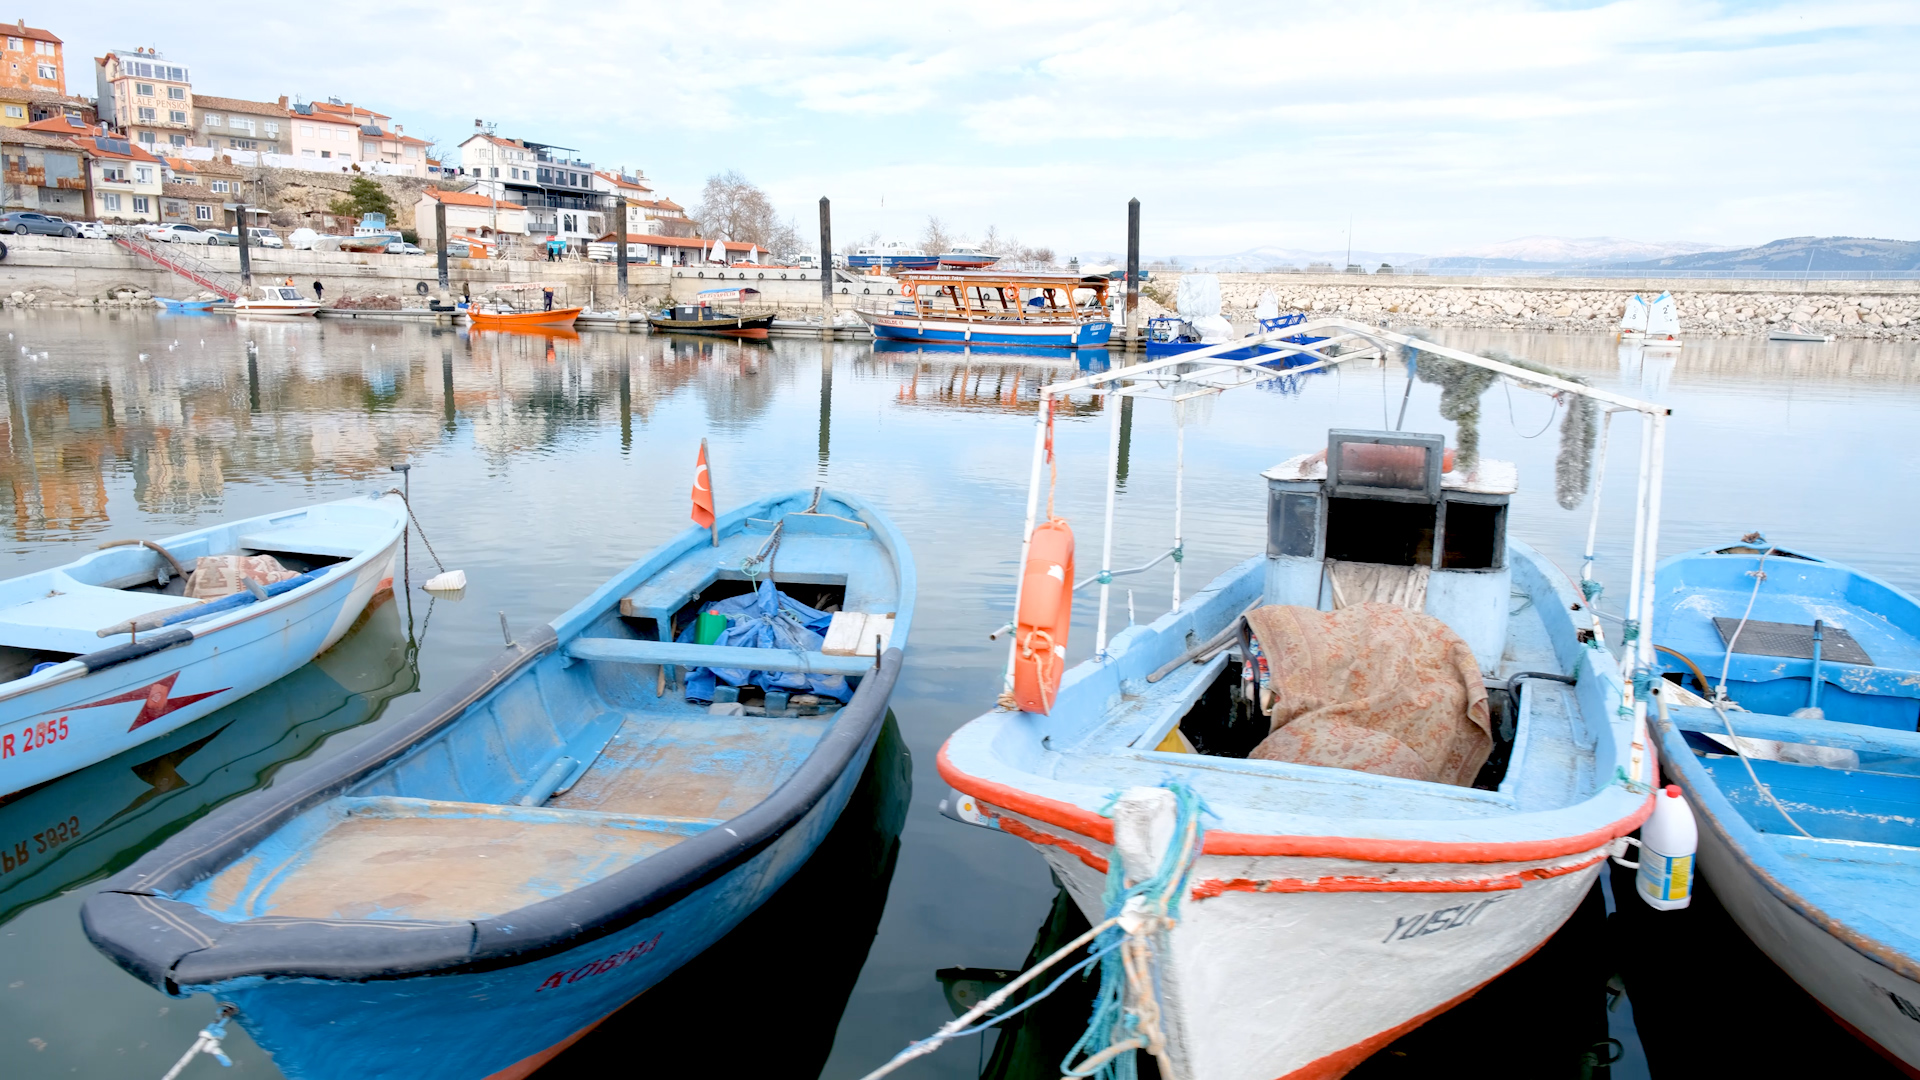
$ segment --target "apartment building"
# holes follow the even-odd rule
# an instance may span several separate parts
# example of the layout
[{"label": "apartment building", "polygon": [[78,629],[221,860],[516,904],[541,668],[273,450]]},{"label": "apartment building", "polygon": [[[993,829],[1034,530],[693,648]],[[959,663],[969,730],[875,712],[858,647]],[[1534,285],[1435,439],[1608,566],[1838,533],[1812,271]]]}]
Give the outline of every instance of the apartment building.
[{"label": "apartment building", "polygon": [[127,134],[129,141],[151,153],[168,152],[173,148],[191,145],[195,130],[190,69],[151,49],[113,50],[96,60],[97,105],[101,121]]}]

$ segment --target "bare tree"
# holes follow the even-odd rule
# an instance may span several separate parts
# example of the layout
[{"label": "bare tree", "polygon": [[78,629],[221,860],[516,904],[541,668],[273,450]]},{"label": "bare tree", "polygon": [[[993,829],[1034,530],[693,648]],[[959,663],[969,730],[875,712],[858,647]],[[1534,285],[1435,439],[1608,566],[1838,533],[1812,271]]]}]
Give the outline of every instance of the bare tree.
[{"label": "bare tree", "polygon": [[927,254],[936,256],[953,248],[954,239],[949,233],[945,224],[938,216],[929,215],[921,240],[921,249]]},{"label": "bare tree", "polygon": [[1005,254],[1007,246],[1005,241],[1001,238],[995,225],[990,224],[985,231],[980,245],[983,252],[998,255]]},{"label": "bare tree", "polygon": [[874,230],[866,238],[850,240],[842,246],[841,255],[856,255],[861,247],[875,248],[880,244],[880,231]]},{"label": "bare tree", "polygon": [[701,234],[710,239],[722,236],[734,242],[758,244],[762,249],[773,250],[783,228],[791,234],[791,227],[780,225],[769,197],[736,170],[708,177],[700,201],[690,215],[699,227]]}]

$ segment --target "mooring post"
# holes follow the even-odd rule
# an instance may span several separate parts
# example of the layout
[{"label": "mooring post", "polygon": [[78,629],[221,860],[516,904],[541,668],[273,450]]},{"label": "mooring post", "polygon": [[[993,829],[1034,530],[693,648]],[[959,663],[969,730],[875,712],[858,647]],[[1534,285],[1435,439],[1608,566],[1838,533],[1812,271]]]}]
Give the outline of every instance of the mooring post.
[{"label": "mooring post", "polygon": [[617,289],[620,300],[620,309],[623,320],[626,314],[626,306],[629,287],[628,252],[627,234],[628,203],[623,195],[615,200],[614,219],[616,238],[616,248],[615,259],[617,271]]},{"label": "mooring post", "polygon": [[250,258],[250,236],[246,226],[246,203],[235,203],[236,231],[238,239],[239,264],[242,285],[249,288],[252,286]]},{"label": "mooring post", "polygon": [[831,340],[833,336],[834,313],[832,284],[833,278],[830,215],[830,200],[823,196],[820,200],[820,250],[819,267],[822,301],[822,340]]},{"label": "mooring post", "polygon": [[1140,251],[1139,246],[1140,202],[1136,197],[1128,202],[1128,239],[1124,334],[1128,348],[1137,348],[1139,344],[1138,305],[1140,286]]},{"label": "mooring post", "polygon": [[443,291],[449,289],[448,243],[445,202],[436,197],[434,210],[435,230],[438,245],[437,260],[437,269],[438,287]]}]

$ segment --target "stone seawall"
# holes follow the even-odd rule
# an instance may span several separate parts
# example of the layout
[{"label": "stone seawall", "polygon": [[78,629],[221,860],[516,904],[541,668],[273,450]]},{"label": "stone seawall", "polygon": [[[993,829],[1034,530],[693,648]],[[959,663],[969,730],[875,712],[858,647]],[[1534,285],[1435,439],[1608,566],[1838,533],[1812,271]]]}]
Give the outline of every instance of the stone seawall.
[{"label": "stone seawall", "polygon": [[[1673,292],[1683,333],[1696,336],[1742,336],[1763,334],[1769,326],[1789,322],[1841,337],[1920,340],[1920,280],[1869,281],[1635,280],[1510,278],[1452,278],[1246,273],[1219,275],[1225,315],[1233,320],[1251,320],[1261,295],[1271,290],[1283,311],[1332,312],[1395,324],[1609,332],[1616,327],[1627,299],[1636,293],[1650,300],[1663,291]],[[1157,275],[1147,284],[1156,301],[1167,305],[1176,294],[1178,274]]]}]

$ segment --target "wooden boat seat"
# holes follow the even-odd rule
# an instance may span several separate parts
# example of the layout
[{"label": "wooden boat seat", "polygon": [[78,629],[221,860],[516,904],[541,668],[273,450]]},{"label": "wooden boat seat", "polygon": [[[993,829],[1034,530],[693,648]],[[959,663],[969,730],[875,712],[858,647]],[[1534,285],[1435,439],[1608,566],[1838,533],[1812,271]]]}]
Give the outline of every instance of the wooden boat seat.
[{"label": "wooden boat seat", "polygon": [[96,631],[154,612],[179,607],[187,602],[182,597],[152,592],[132,592],[81,583],[64,574],[56,575],[51,593],[0,609],[0,646],[83,654],[121,643],[121,638],[102,639]]},{"label": "wooden boat seat", "polygon": [[[1736,711],[1730,713],[1735,733],[1743,738],[1771,740],[1920,758],[1920,732],[1825,720]],[[1670,707],[1668,719],[1680,730],[1724,735],[1727,728],[1714,709],[1697,707]]]},{"label": "wooden boat seat", "polygon": [[236,541],[238,548],[255,552],[280,552],[341,558],[351,558],[378,547],[384,534],[380,529],[333,522],[304,522],[241,534]]},{"label": "wooden boat seat", "polygon": [[261,851],[226,868],[206,886],[209,908],[240,917],[276,916],[333,919],[389,919],[466,920],[500,914],[585,885],[719,823],[711,819],[662,818],[383,796],[338,799],[342,813],[300,850],[299,858],[269,863]]},{"label": "wooden boat seat", "polygon": [[576,660],[617,663],[674,665],[685,668],[704,667],[821,674],[860,675],[872,670],[875,661],[864,657],[827,655],[823,653],[617,638],[576,638],[563,648],[567,656]]}]

